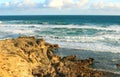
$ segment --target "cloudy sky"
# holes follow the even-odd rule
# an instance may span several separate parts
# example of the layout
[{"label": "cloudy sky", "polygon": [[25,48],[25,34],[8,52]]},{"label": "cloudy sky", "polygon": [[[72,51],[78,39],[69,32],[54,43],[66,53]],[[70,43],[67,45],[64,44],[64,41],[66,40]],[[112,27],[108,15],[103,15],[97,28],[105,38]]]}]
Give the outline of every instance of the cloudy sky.
[{"label": "cloudy sky", "polygon": [[120,0],[0,0],[0,15],[120,15]]}]

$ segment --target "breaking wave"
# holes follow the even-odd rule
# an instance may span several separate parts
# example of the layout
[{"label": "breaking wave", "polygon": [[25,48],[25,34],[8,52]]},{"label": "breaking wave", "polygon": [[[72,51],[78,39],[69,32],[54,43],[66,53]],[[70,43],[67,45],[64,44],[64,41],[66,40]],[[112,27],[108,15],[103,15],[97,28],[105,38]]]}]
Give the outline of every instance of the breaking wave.
[{"label": "breaking wave", "polygon": [[80,49],[85,50],[99,51],[106,52],[120,53],[120,25],[111,25],[107,26],[95,25],[63,25],[47,25],[29,24],[0,24],[0,33],[1,39],[9,38],[13,38],[13,36],[17,36],[16,37],[23,35],[27,35],[31,36],[42,37],[46,39],[48,41],[53,43],[57,43],[61,45],[61,47],[72,48]]}]

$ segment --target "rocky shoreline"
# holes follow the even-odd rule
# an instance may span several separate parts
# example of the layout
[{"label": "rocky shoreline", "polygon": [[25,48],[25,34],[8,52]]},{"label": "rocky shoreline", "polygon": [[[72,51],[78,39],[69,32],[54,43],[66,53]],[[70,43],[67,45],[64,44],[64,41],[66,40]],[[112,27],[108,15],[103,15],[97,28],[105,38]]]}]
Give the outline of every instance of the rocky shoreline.
[{"label": "rocky shoreline", "polygon": [[67,56],[62,58],[54,53],[59,47],[59,45],[55,44],[46,43],[44,39],[38,39],[34,37],[26,37],[22,36],[24,37],[18,37],[20,38],[2,40],[0,42],[0,77],[120,77],[120,75],[115,74],[113,73],[102,71],[96,70],[92,68],[89,67],[94,61],[93,57],[88,59],[82,60],[77,59],[75,55]]}]

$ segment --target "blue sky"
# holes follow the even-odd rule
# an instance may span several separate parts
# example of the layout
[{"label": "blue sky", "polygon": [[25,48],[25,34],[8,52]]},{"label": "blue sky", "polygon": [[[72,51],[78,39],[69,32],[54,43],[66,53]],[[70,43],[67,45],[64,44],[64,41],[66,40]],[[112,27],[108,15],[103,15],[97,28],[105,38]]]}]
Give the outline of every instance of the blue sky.
[{"label": "blue sky", "polygon": [[0,15],[120,15],[120,0],[0,0]]}]

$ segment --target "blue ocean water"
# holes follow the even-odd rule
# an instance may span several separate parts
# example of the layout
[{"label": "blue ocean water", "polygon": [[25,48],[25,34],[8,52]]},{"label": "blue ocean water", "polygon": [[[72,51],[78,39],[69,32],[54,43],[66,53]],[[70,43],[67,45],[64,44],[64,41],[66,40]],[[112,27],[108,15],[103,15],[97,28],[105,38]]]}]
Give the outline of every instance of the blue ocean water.
[{"label": "blue ocean water", "polygon": [[41,16],[35,15],[37,16],[0,16],[0,39],[14,38],[25,35],[26,36],[35,36],[39,38],[45,38],[46,40],[47,41],[51,43],[55,43],[59,44],[61,48],[59,53],[56,53],[62,56],[67,55],[77,54],[79,58],[87,58],[91,57],[96,59],[94,66],[95,68],[99,69],[106,70],[114,72],[120,72],[120,68],[116,67],[116,63],[120,63],[120,16],[82,16],[78,15],[72,16],[63,15],[63,16],[58,15],[54,16]]}]

